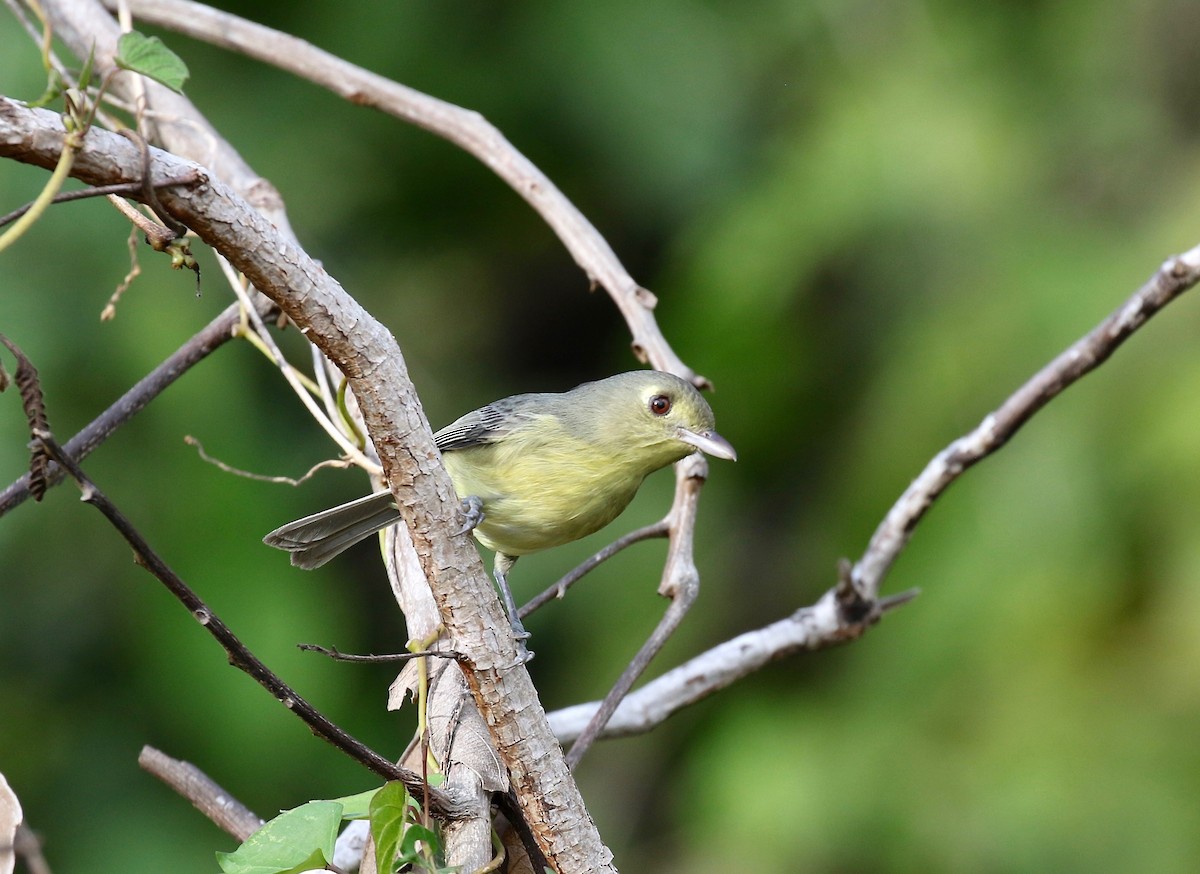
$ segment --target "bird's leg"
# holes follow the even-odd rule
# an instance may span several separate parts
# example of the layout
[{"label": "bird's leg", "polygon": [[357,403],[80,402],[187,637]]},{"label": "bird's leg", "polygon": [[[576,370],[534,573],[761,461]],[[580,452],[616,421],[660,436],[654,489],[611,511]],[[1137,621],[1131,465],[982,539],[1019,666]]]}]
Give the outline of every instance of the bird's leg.
[{"label": "bird's leg", "polygon": [[493,575],[500,592],[504,606],[509,618],[513,637],[518,644],[520,662],[526,662],[533,658],[533,653],[527,650],[525,642],[531,635],[524,627],[520,620],[518,611],[511,592],[507,582],[507,575],[509,570],[515,562],[517,557],[496,552]]},{"label": "bird's leg", "polygon": [[[528,662],[534,655],[526,649],[525,642],[531,635],[522,625],[512,594],[507,582],[507,574],[517,558],[497,551],[495,558],[493,576],[501,595],[503,604],[509,619],[514,640],[518,642],[519,654],[519,663]],[[464,518],[464,527],[457,533],[462,534],[472,531],[484,521],[483,501],[479,496],[471,495],[462,501],[462,510]]]},{"label": "bird's leg", "polygon": [[483,501],[480,497],[472,495],[462,501],[461,507],[464,518],[464,527],[456,533],[460,535],[472,531],[484,521]]}]

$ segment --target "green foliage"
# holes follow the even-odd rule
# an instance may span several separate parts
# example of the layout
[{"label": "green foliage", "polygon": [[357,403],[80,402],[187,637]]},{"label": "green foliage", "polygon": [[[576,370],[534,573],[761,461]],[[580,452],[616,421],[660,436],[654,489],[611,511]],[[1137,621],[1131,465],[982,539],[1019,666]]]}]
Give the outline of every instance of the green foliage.
[{"label": "green foliage", "polygon": [[380,789],[376,788],[352,795],[331,800],[342,805],[342,818],[348,820],[369,818],[370,812],[370,805]]},{"label": "green foliage", "polygon": [[148,37],[136,31],[131,31],[122,34],[118,41],[118,52],[113,61],[120,68],[134,72],[152,79],[177,92],[181,92],[184,84],[189,76],[189,71],[181,58],[165,46],[159,38],[154,36]]},{"label": "green foliage", "polygon": [[392,870],[394,866],[390,861],[396,858],[409,818],[409,803],[411,799],[402,783],[392,782],[385,785],[373,798],[370,805],[371,831],[375,845],[376,857],[387,870]]},{"label": "green foliage", "polygon": [[82,91],[86,91],[91,87],[94,63],[94,45],[80,71],[77,80],[77,87]]},{"label": "green foliage", "polygon": [[370,824],[378,863],[388,871],[411,870],[428,874],[451,874],[457,867],[447,867],[439,863],[442,852],[441,838],[438,833],[420,823],[420,808],[401,783],[393,781],[384,785],[370,801]]},{"label": "green foliage", "polygon": [[266,823],[232,853],[217,853],[217,860],[223,874],[285,874],[324,867],[332,857],[338,828],[342,820],[343,805],[330,801],[313,801],[283,813]]}]

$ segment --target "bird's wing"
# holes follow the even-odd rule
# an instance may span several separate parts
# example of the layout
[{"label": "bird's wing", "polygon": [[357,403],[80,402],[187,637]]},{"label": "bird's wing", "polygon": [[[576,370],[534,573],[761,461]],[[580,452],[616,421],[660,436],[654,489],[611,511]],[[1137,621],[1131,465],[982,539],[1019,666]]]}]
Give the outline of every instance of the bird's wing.
[{"label": "bird's wing", "polygon": [[510,402],[514,399],[506,399],[485,406],[466,414],[434,434],[436,447],[441,451],[455,450],[488,444],[497,441],[528,420],[529,416],[521,413],[518,406]]}]

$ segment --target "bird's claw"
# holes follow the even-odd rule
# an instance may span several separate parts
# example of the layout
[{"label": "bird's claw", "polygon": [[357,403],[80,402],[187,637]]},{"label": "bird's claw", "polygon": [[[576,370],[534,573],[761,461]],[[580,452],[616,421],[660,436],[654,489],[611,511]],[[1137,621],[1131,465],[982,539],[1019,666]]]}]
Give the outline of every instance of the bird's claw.
[{"label": "bird's claw", "polygon": [[535,653],[527,648],[524,639],[517,640],[518,659],[514,662],[513,667],[529,663],[534,657]]},{"label": "bird's claw", "polygon": [[482,498],[472,495],[462,501],[461,507],[464,518],[464,526],[456,534],[461,535],[472,531],[485,520]]},{"label": "bird's claw", "polygon": [[527,648],[526,642],[531,636],[518,619],[511,622],[511,634],[514,641],[516,642],[518,651],[518,658],[514,666],[528,663],[534,657],[534,653]]}]

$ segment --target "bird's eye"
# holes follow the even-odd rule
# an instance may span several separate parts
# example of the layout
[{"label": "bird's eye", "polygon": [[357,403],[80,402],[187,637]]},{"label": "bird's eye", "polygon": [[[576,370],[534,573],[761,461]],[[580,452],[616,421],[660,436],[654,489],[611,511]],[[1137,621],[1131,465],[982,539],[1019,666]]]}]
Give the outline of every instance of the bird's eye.
[{"label": "bird's eye", "polygon": [[649,408],[652,413],[657,416],[662,416],[667,414],[672,409],[672,403],[670,398],[664,395],[656,395],[649,400]]}]

